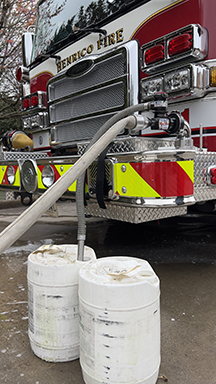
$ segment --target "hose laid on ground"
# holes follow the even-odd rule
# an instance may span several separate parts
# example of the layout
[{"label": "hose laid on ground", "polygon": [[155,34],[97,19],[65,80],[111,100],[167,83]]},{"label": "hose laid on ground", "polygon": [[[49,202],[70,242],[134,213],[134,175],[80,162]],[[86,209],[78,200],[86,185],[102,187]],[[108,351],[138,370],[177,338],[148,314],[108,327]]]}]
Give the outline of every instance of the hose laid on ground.
[{"label": "hose laid on ground", "polygon": [[38,199],[12,223],[1,232],[0,237],[0,253],[4,252],[9,247],[29,229],[38,219],[45,212],[53,205],[77,179],[89,166],[116,136],[122,129],[133,129],[136,125],[137,121],[134,116],[130,116],[121,120],[115,124],[90,147],[86,153],[78,159],[76,163],[63,175]]},{"label": "hose laid on ground", "polygon": [[[78,260],[83,260],[84,254],[84,247],[86,236],[86,231],[85,210],[84,199],[85,177],[85,173],[79,177],[77,181],[76,192],[76,202],[78,222],[78,230],[77,234],[78,246]],[[148,103],[138,104],[127,108],[119,112],[109,119],[97,132],[89,144],[87,150],[113,125],[117,123],[120,120],[124,118],[137,112],[144,112],[149,111],[151,107],[151,102]]]}]

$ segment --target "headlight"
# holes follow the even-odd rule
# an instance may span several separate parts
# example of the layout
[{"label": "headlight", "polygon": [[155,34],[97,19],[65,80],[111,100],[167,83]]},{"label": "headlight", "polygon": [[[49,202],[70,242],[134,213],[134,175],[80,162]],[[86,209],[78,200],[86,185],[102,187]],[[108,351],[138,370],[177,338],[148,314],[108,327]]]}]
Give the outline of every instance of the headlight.
[{"label": "headlight", "polygon": [[31,117],[31,122],[32,128],[35,128],[40,127],[41,123],[39,114],[35,115]]},{"label": "headlight", "polygon": [[11,166],[10,165],[7,169],[7,179],[9,184],[12,185],[14,184],[15,180],[15,171],[13,167]]},{"label": "headlight", "polygon": [[45,187],[48,188],[53,184],[55,180],[55,176],[53,168],[49,165],[47,165],[43,168],[42,173],[42,182]]},{"label": "headlight", "polygon": [[164,91],[168,93],[177,92],[183,90],[190,89],[190,70],[188,67],[187,69],[181,70],[177,70],[174,72],[169,73],[164,76]]},{"label": "headlight", "polygon": [[32,116],[31,119],[32,128],[38,128],[42,129],[46,127],[47,127],[47,122],[48,124],[47,117],[47,113],[41,112],[37,113],[37,114]]},{"label": "headlight", "polygon": [[155,78],[151,79],[146,79],[141,81],[141,89],[142,99],[152,98],[153,96],[159,92],[163,91],[163,78]]},{"label": "headlight", "polygon": [[23,126],[24,130],[29,129],[31,129],[31,120],[28,116],[27,118],[23,118]]},{"label": "headlight", "polygon": [[46,112],[39,112],[36,114],[32,115],[29,117],[24,117],[23,120],[23,126],[24,130],[37,129],[39,128],[42,129],[46,128],[48,125],[48,113]]},{"label": "headlight", "polygon": [[37,187],[37,175],[36,166],[33,161],[29,160],[26,160],[21,166],[21,179],[23,188],[29,193],[34,193]]},{"label": "headlight", "polygon": [[[168,94],[168,98],[173,100],[171,102],[177,102],[181,99],[198,98],[203,97],[205,93],[209,90],[209,86],[216,84],[216,71],[212,70],[212,71],[202,65],[197,65],[191,64],[187,67],[181,68],[176,68],[176,69],[163,74],[160,78],[155,76],[151,77],[141,80],[141,87],[142,101],[153,99],[155,94],[162,91]],[[210,84],[209,81],[209,72],[210,74]]]}]

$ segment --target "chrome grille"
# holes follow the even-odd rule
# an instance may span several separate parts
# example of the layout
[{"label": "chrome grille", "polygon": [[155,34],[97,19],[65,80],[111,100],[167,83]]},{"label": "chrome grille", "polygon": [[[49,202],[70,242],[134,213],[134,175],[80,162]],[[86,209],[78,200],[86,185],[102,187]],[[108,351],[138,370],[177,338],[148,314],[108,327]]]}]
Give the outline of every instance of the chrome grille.
[{"label": "chrome grille", "polygon": [[[57,82],[51,83],[49,87],[49,101],[53,101],[88,89],[120,77],[125,74],[125,60],[123,54],[118,54],[100,62],[95,64],[89,75],[89,73],[87,73],[82,76],[78,78],[63,77]],[[106,69],[109,68],[109,70]]]},{"label": "chrome grille", "polygon": [[64,124],[58,126],[53,129],[52,130],[52,141],[55,142],[67,143],[68,141],[72,142],[76,140],[82,141],[85,136],[85,140],[90,140],[94,135],[107,120],[113,116],[113,114],[109,115],[103,115],[101,116],[88,119],[84,119]]},{"label": "chrome grille", "polygon": [[116,83],[95,91],[90,92],[79,95],[69,99],[50,107],[50,122],[53,123],[59,122],[63,120],[67,120],[82,117],[87,115],[100,113],[106,111],[112,110],[115,108],[124,106],[124,82],[119,82],[121,83]]},{"label": "chrome grille", "polygon": [[[66,72],[51,79],[48,85],[48,99],[49,115],[52,135],[51,140],[52,144],[70,145],[77,141],[83,141],[91,139],[99,129],[111,116],[130,105],[138,103],[139,66],[138,63],[138,45],[136,41],[132,41],[117,49],[113,50],[101,55],[91,57],[92,65],[87,72],[81,74],[77,77],[70,77]],[[82,62],[81,60],[77,62],[78,66]],[[71,68],[77,68],[75,63]],[[85,64],[85,59],[83,59],[83,64]]]}]

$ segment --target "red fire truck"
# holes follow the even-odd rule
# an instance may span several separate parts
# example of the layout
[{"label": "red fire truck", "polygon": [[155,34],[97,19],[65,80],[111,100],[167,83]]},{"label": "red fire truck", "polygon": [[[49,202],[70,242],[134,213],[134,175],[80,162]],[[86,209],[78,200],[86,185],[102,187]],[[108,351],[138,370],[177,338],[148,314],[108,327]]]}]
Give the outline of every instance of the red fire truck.
[{"label": "red fire truck", "polygon": [[[216,125],[215,113],[216,103],[216,49],[215,42],[216,26],[214,19],[216,4],[214,0],[85,0],[79,2],[72,0],[40,0],[37,7],[37,19],[35,29],[31,28],[23,35],[23,66],[17,69],[17,78],[22,82],[23,94],[23,131],[33,141],[33,151],[17,148],[11,145],[0,153],[0,188],[5,191],[10,190],[31,196],[42,193],[71,168],[81,156],[102,127],[132,114],[138,121],[135,129],[124,128],[100,156],[88,167],[85,180],[86,214],[136,223],[185,214],[191,204],[202,210],[214,210],[216,198]],[[76,194],[76,181],[65,192],[65,196],[74,198]]]}]

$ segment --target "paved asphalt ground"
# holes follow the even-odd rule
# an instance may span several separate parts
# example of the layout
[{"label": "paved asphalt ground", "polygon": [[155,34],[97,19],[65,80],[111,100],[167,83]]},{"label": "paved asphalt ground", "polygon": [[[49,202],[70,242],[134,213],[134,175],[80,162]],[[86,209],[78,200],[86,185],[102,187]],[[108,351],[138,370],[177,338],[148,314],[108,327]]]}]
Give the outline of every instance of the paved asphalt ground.
[{"label": "paved asphalt ground", "polygon": [[[140,226],[133,235],[134,241],[129,244],[127,238],[133,227],[103,220],[87,219],[87,245],[92,246],[98,257],[106,255],[115,255],[116,249],[119,255],[132,255],[149,258],[151,264],[160,279],[161,285],[161,360],[160,375],[166,375],[169,384],[216,384],[216,244],[214,237],[216,226],[215,221],[211,234],[207,233],[205,238],[211,236],[210,245],[203,242],[204,235],[199,232],[195,238],[191,235],[186,238],[187,243],[182,243],[183,258],[176,261],[175,257],[181,250],[181,243],[176,243],[176,238],[169,241],[168,231],[170,227],[163,231],[159,229],[157,242],[153,226],[152,235],[153,240],[147,249],[144,244],[145,231],[152,231],[150,226]],[[76,243],[76,228],[77,222],[75,205],[67,202],[58,202],[59,217],[55,218],[45,215],[18,241],[9,249],[0,255],[0,383],[17,384],[83,384],[82,374],[78,360],[65,363],[48,363],[35,356],[30,347],[28,336],[28,321],[26,265],[28,254],[45,242],[53,242],[59,244]],[[25,209],[17,202],[0,201],[0,232]],[[144,234],[142,243],[136,241],[137,231]],[[156,384],[163,384],[165,379],[159,378]],[[163,262],[155,255],[163,253]],[[199,257],[195,255],[195,261],[191,260],[191,255],[196,252]],[[211,259],[207,258],[210,251]],[[204,255],[207,261],[203,262]],[[115,234],[120,233],[120,237]]]}]

